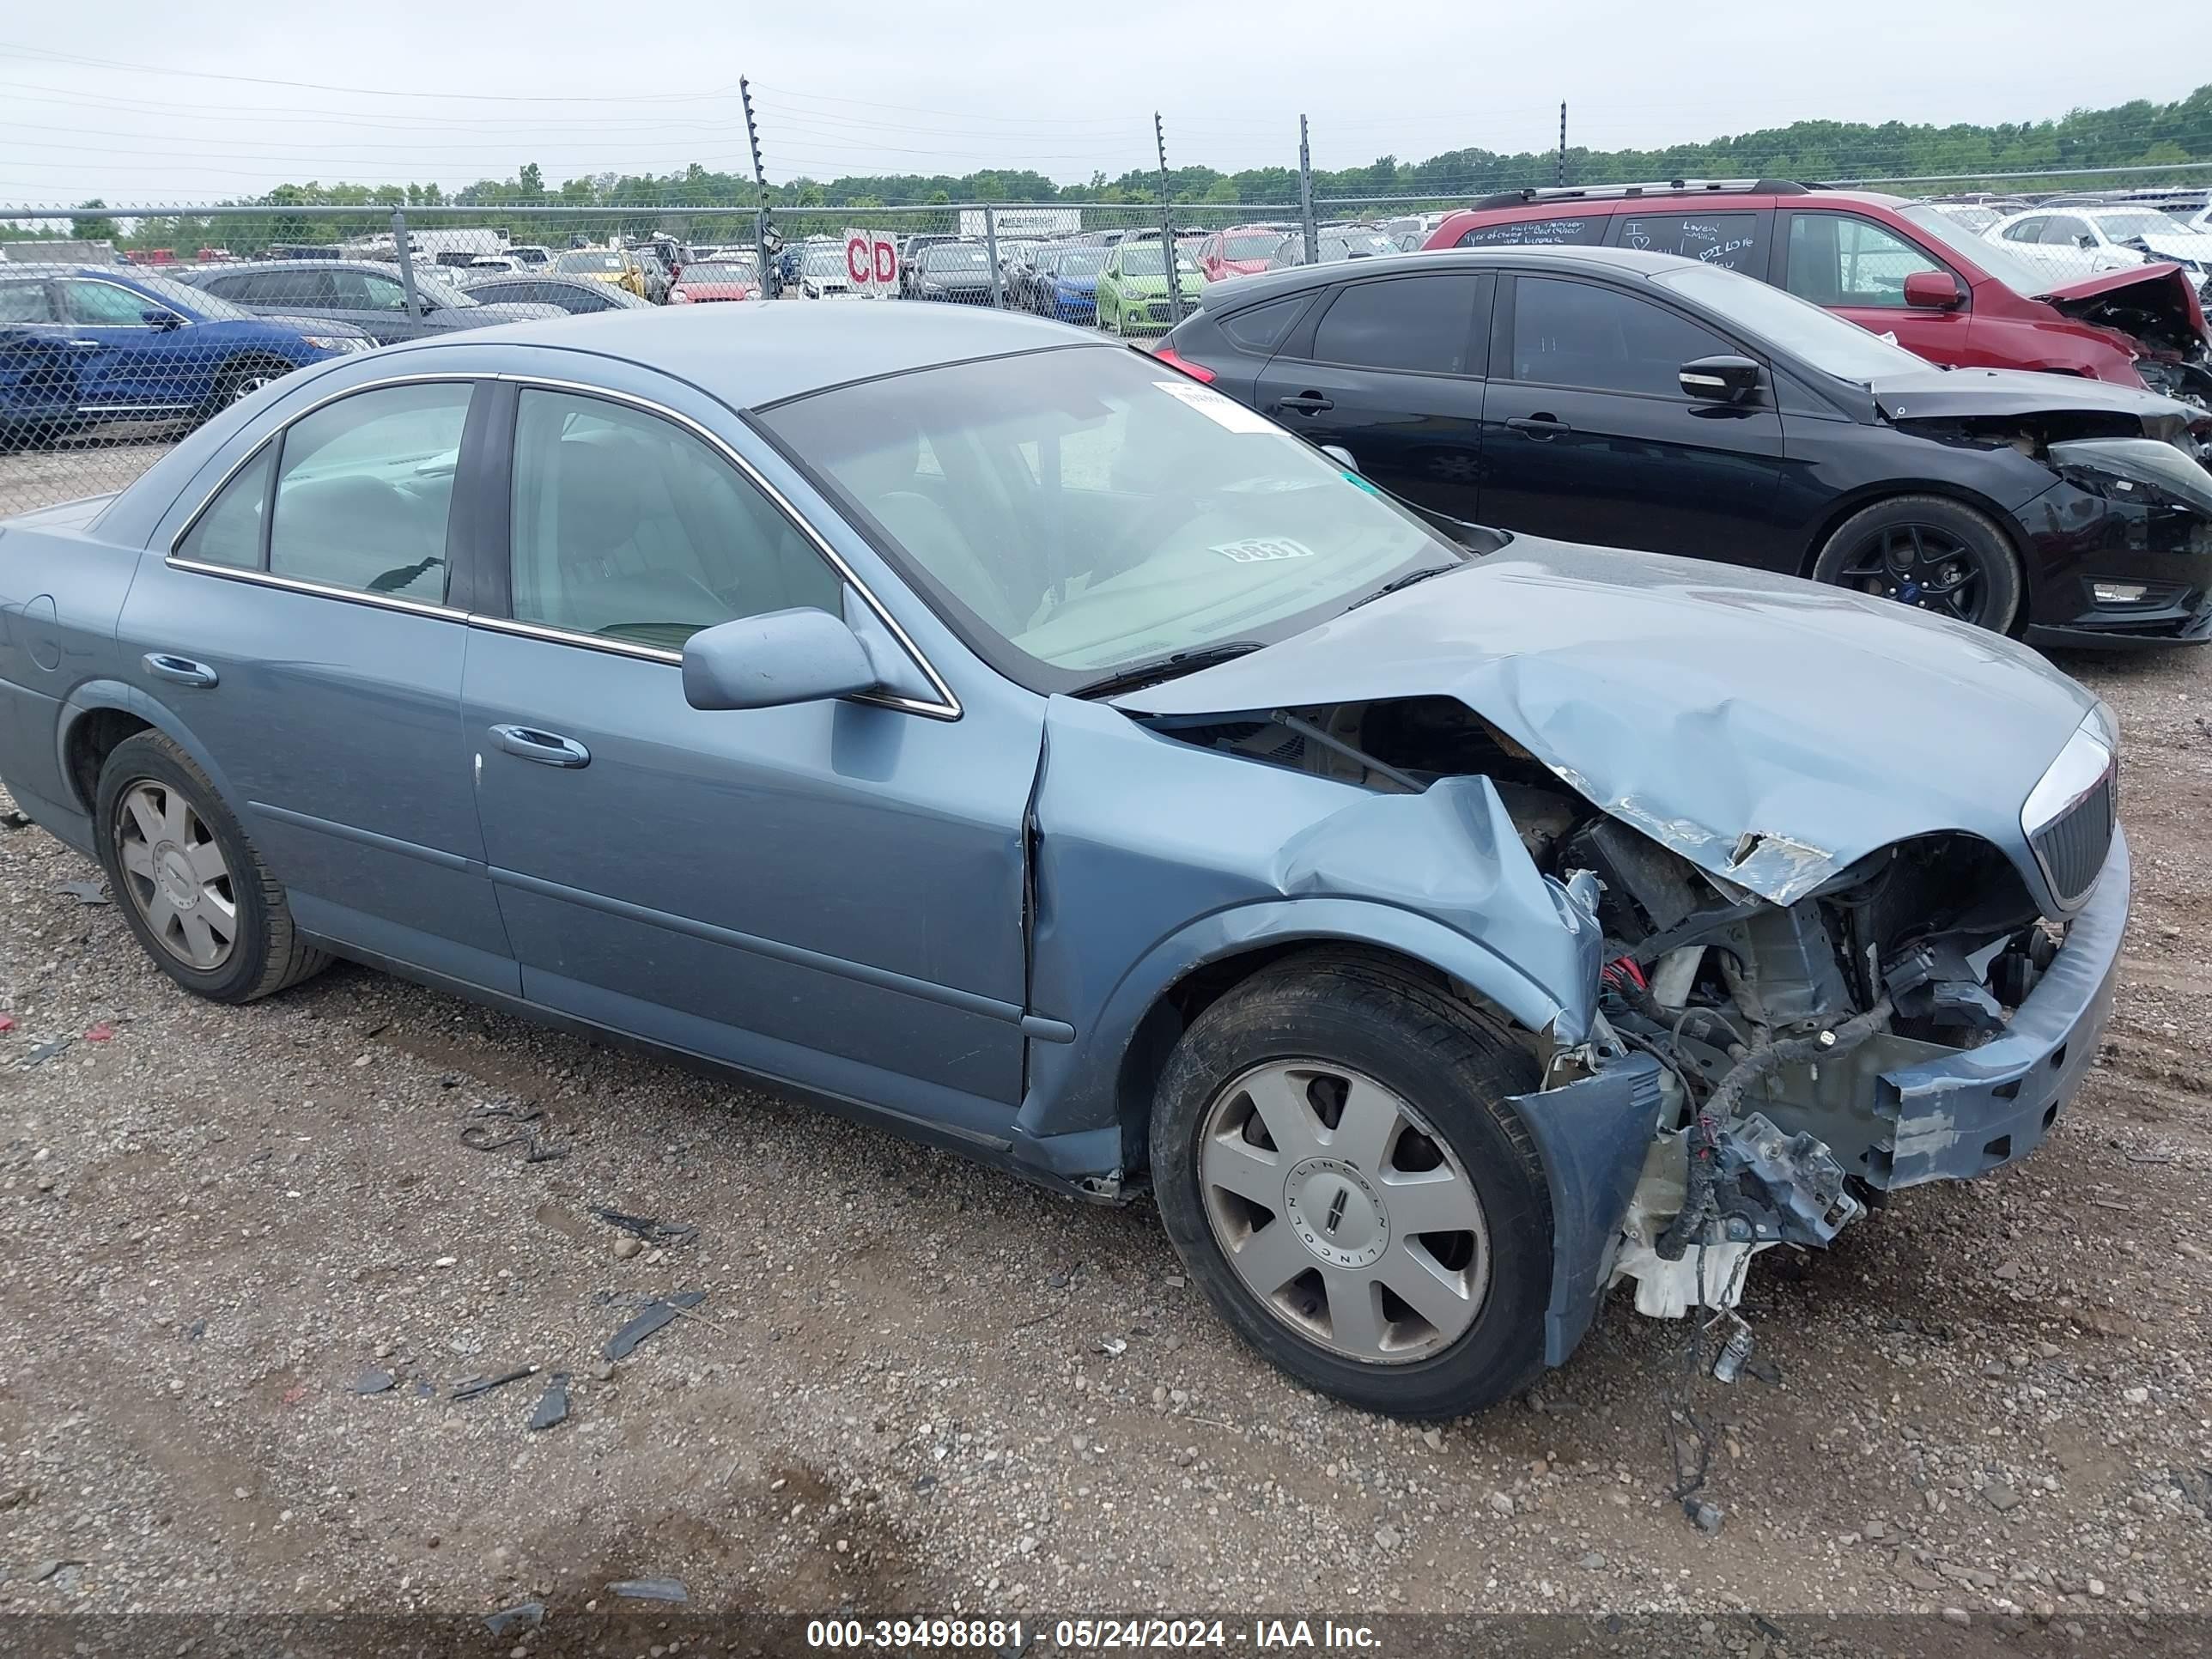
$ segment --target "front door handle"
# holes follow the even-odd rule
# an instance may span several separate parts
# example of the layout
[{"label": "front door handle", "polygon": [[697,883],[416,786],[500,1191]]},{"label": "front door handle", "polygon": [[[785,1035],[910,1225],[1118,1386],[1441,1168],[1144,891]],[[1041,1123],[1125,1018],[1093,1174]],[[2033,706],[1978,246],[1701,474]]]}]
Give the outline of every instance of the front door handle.
[{"label": "front door handle", "polygon": [[507,753],[539,763],[569,769],[587,766],[590,757],[588,749],[574,740],[538,729],[513,725],[491,726],[489,732],[498,747]]},{"label": "front door handle", "polygon": [[1571,424],[1548,414],[1540,412],[1531,416],[1509,418],[1504,423],[1507,428],[1522,433],[1539,441],[1545,441],[1573,431]]},{"label": "front door handle", "polygon": [[1315,414],[1329,411],[1334,408],[1333,401],[1315,392],[1309,391],[1297,395],[1279,398],[1278,406],[1284,410],[1304,414]]},{"label": "front door handle", "polygon": [[152,653],[143,656],[143,663],[146,671],[155,678],[188,686],[211,688],[218,684],[218,676],[214,669],[200,662],[171,653]]}]

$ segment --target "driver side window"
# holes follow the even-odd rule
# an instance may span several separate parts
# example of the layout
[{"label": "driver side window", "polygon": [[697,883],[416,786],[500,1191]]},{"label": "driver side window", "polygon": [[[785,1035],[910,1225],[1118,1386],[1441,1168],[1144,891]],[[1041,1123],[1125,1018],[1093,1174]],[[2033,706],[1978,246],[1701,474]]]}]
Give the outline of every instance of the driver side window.
[{"label": "driver side window", "polygon": [[518,409],[513,487],[512,613],[516,619],[586,635],[678,651],[691,633],[741,617],[805,606],[840,614],[842,578],[789,520],[746,478],[698,438],[655,415],[600,398],[525,388]]}]

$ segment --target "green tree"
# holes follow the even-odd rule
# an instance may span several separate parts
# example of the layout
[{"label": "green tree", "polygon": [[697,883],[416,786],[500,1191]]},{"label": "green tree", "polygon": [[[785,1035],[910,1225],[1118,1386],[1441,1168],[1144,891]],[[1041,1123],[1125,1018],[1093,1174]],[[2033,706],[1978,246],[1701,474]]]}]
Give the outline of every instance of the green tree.
[{"label": "green tree", "polygon": [[96,198],[80,204],[81,212],[71,221],[71,234],[75,239],[88,240],[114,240],[119,233],[114,219],[88,211],[105,208],[105,202]]}]

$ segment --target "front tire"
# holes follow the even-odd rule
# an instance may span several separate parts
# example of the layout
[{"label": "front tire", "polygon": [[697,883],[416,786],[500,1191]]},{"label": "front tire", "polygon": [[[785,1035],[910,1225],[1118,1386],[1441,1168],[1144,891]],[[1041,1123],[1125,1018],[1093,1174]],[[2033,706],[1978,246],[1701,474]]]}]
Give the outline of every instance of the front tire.
[{"label": "front tire", "polygon": [[1962,502],[1935,495],[1907,495],[1876,502],[1847,519],[1821,548],[1810,574],[1817,580],[1888,599],[1998,633],[2009,631],[2020,612],[2025,584],[2018,556],[2002,529],[1987,515]]},{"label": "front tire", "polygon": [[125,921],[155,963],[185,989],[217,1002],[244,1003],[271,994],[320,971],[330,957],[299,938],[283,890],[210,780],[187,753],[161,733],[145,731],[117,744],[101,768],[94,805],[100,860]]},{"label": "front tire", "polygon": [[210,417],[234,404],[244,401],[282,377],[288,368],[264,363],[237,363],[226,366],[216,377],[203,410],[203,418]]},{"label": "front tire", "polygon": [[1424,1419],[1479,1410],[1522,1390],[1540,1369],[1551,1275],[1553,1217],[1540,1161],[1509,1098],[1537,1086],[1534,1060],[1469,1011],[1407,970],[1363,957],[1316,952],[1278,963],[1224,996],[1191,1024],[1170,1056],[1154,1100],[1151,1147],[1157,1200],[1175,1249],[1223,1317],[1264,1356],[1298,1382],[1367,1410]]}]

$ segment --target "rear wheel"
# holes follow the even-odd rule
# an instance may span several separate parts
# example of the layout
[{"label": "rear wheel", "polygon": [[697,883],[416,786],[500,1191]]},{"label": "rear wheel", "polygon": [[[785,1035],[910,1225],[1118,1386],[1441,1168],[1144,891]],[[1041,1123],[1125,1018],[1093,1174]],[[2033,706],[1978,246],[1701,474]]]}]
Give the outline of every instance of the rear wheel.
[{"label": "rear wheel", "polygon": [[147,731],[118,743],[101,768],[95,803],[101,862],[129,926],[155,963],[185,988],[219,1002],[242,1003],[267,995],[318,972],[330,958],[298,938],[283,891],[210,781],[190,756],[165,736]]},{"label": "rear wheel", "polygon": [[1533,1144],[1508,1098],[1536,1086],[1534,1063],[1504,1036],[1431,986],[1385,963],[1319,955],[1287,960],[1231,992],[1194,1022],[1170,1057],[1155,1100],[1151,1146],[1158,1202],[1174,1246],[1222,1316],[1264,1356],[1302,1382],[1366,1409],[1423,1418],[1480,1409],[1522,1389],[1540,1368],[1550,1277],[1552,1219],[1547,1188]]},{"label": "rear wheel", "polygon": [[1820,550],[1813,570],[1813,579],[1884,598],[2001,633],[2009,629],[2019,612],[2025,586],[2019,560],[2003,531],[1986,515],[1963,503],[1939,496],[1917,495],[1877,502],[1847,519]]}]

